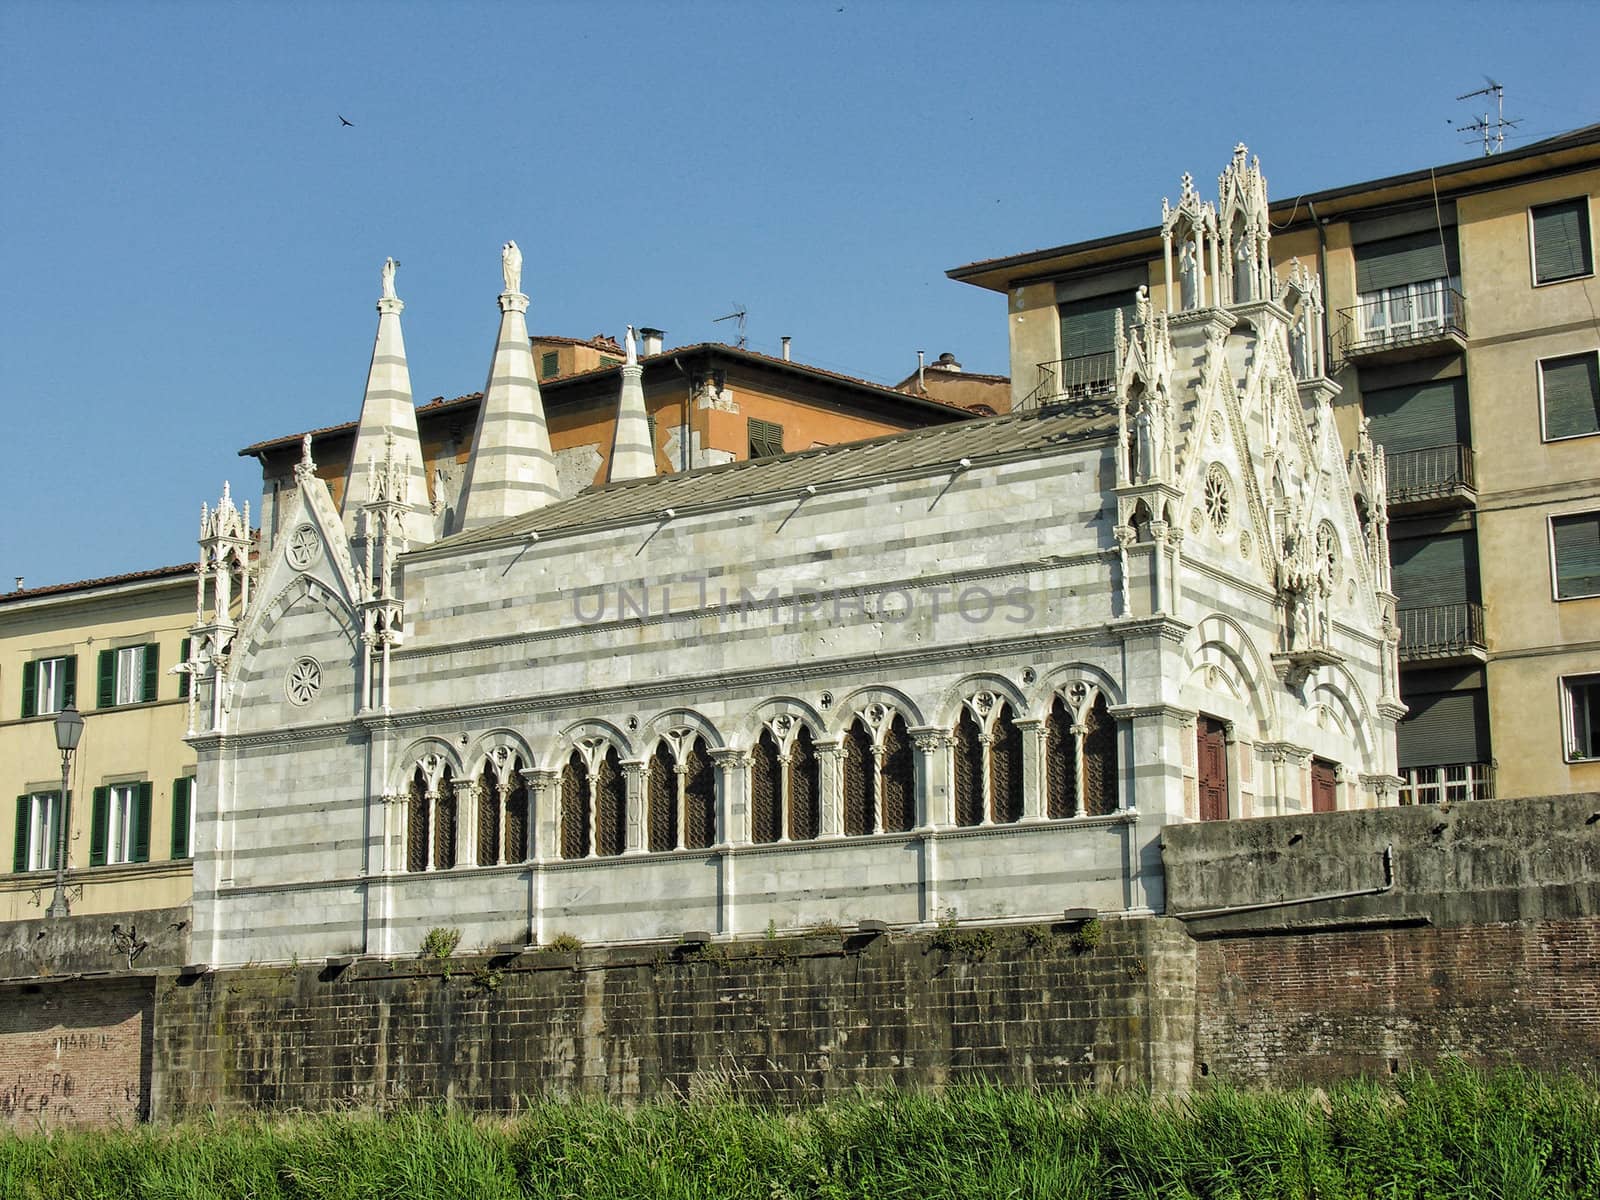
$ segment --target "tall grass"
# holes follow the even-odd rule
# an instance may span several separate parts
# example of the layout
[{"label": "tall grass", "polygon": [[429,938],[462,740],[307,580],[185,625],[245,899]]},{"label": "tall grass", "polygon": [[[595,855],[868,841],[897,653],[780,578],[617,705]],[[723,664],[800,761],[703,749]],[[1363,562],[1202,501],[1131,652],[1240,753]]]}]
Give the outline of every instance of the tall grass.
[{"label": "tall grass", "polygon": [[598,1101],[547,1101],[514,1118],[474,1117],[458,1109],[199,1121],[102,1133],[0,1136],[0,1197],[10,1200],[125,1198],[319,1200],[539,1197],[872,1200],[991,1197],[1342,1200],[1347,1197],[1539,1199],[1600,1196],[1600,1092],[1591,1081],[1508,1070],[1490,1074],[1451,1065],[1436,1075],[1412,1074],[1388,1085],[1354,1083],[1322,1091],[1255,1093],[1217,1087],[1180,1102],[1129,1093],[1039,1092],[972,1085],[947,1091],[864,1093],[802,1109],[766,1107],[725,1099],[621,1108]]}]

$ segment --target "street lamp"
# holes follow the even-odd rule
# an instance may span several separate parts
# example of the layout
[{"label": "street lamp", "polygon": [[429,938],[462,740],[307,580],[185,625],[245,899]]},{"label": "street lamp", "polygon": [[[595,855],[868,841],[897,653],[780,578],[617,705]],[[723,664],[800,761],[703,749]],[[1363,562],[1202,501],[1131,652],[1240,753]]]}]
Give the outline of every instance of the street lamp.
[{"label": "street lamp", "polygon": [[68,836],[70,815],[68,794],[71,760],[82,736],[84,721],[77,709],[69,705],[58,714],[54,726],[57,746],[61,753],[61,770],[62,776],[55,869],[55,892],[46,914],[52,918],[69,916],[65,884]]}]

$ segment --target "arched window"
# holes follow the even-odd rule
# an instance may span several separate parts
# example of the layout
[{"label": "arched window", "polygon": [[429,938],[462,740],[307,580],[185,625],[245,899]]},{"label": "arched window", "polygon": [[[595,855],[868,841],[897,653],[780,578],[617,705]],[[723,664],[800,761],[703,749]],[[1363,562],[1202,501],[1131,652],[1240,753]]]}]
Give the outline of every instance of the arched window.
[{"label": "arched window", "polygon": [[685,780],[685,843],[689,848],[700,849],[709,847],[715,843],[718,829],[716,771],[703,738],[696,736],[688,750]]},{"label": "arched window", "polygon": [[1083,812],[1089,816],[1108,815],[1119,809],[1119,773],[1116,723],[1110,714],[1104,696],[1099,695],[1086,716],[1083,749]]},{"label": "arched window", "polygon": [[523,775],[523,764],[521,759],[515,759],[509,775],[511,786],[506,793],[505,804],[504,862],[525,862],[531,856],[528,836],[529,794]]},{"label": "arched window", "polygon": [[408,790],[407,831],[407,870],[411,872],[423,872],[429,868],[431,800],[424,770],[419,766],[414,770]]},{"label": "arched window", "polygon": [[626,808],[626,784],[617,750],[614,746],[607,748],[605,755],[599,760],[594,781],[594,803],[595,853],[601,856],[615,856],[623,853],[625,846]]},{"label": "arched window", "polygon": [[964,704],[955,728],[954,745],[955,773],[955,808],[956,824],[963,826],[975,826],[982,823],[984,812],[984,791],[983,750],[979,726],[970,709]]},{"label": "arched window", "polygon": [[435,810],[435,827],[433,864],[435,869],[450,869],[456,865],[457,836],[457,798],[450,770],[447,765],[441,771],[436,795]]},{"label": "arched window", "polygon": [[780,768],[777,741],[770,730],[765,728],[753,749],[750,782],[751,839],[757,843],[778,842],[781,830],[779,807]]},{"label": "arched window", "polygon": [[916,822],[915,758],[914,748],[903,717],[896,713],[885,732],[882,783],[883,800],[882,827],[886,832],[903,832],[911,830]]},{"label": "arched window", "polygon": [[788,771],[789,785],[788,807],[789,813],[789,837],[794,840],[809,840],[818,837],[820,825],[820,782],[819,765],[809,730],[801,724],[790,744]]},{"label": "arched window", "polygon": [[844,780],[843,815],[844,833],[848,836],[862,836],[873,831],[876,796],[876,767],[871,734],[862,720],[858,717],[848,729],[844,741]]},{"label": "arched window", "polygon": [[671,750],[666,740],[662,738],[648,764],[647,788],[648,846],[652,852],[672,851],[678,847],[677,814],[678,804],[676,766]]},{"label": "arched window", "polygon": [[560,835],[561,857],[569,860],[587,857],[590,851],[591,830],[590,826],[588,773],[581,752],[574,750],[562,769],[560,784]]},{"label": "arched window", "polygon": [[1023,810],[1023,734],[1014,721],[1011,706],[1002,702],[995,720],[989,748],[989,774],[991,786],[991,819],[997,823],[1013,823],[1021,819]]},{"label": "arched window", "polygon": [[1058,695],[1054,700],[1047,718],[1046,733],[1047,816],[1055,820],[1073,817],[1077,811],[1078,766],[1077,737],[1072,730],[1072,718],[1065,701]]},{"label": "arched window", "polygon": [[502,813],[499,777],[492,764],[487,761],[478,781],[477,826],[477,866],[494,866],[500,862],[500,840]]}]

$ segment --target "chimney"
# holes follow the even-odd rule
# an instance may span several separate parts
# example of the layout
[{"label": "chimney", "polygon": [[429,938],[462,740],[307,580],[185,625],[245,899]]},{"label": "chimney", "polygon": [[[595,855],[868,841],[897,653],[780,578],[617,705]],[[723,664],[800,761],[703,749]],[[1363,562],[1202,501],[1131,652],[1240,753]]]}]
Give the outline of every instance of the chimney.
[{"label": "chimney", "polygon": [[785,335],[781,337],[781,356],[784,361],[791,361],[791,335]]},{"label": "chimney", "polygon": [[648,327],[641,327],[638,332],[643,343],[643,352],[645,356],[656,355],[662,353],[664,345],[664,330]]},{"label": "chimney", "polygon": [[15,579],[15,590],[19,592],[24,590],[24,576],[17,576]]},{"label": "chimney", "polygon": [[925,392],[925,351],[920,349],[917,352],[918,359],[917,384],[919,392]]},{"label": "chimney", "polygon": [[943,352],[934,365],[939,369],[956,373],[961,372],[962,367],[951,352]]}]

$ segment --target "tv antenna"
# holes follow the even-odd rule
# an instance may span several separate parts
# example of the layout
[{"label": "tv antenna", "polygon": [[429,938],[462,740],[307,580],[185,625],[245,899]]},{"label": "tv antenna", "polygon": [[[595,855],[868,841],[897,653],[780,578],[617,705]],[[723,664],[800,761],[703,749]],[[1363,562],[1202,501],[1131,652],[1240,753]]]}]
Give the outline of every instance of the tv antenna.
[{"label": "tv antenna", "polygon": [[742,303],[734,301],[734,311],[724,316],[714,319],[714,324],[732,320],[737,321],[737,348],[744,349],[747,343],[746,332],[746,326],[747,310]]},{"label": "tv antenna", "polygon": [[1484,155],[1489,156],[1503,151],[1506,129],[1516,127],[1521,119],[1505,119],[1503,109],[1504,86],[1485,74],[1486,86],[1457,97],[1458,102],[1482,96],[1494,96],[1496,112],[1491,120],[1491,114],[1485,112],[1470,124],[1458,125],[1452,120],[1446,121],[1460,132],[1466,134],[1469,142],[1475,140],[1481,135]]}]

